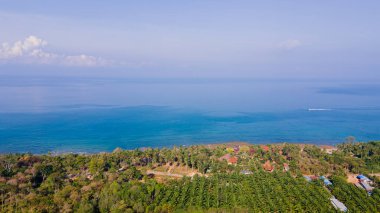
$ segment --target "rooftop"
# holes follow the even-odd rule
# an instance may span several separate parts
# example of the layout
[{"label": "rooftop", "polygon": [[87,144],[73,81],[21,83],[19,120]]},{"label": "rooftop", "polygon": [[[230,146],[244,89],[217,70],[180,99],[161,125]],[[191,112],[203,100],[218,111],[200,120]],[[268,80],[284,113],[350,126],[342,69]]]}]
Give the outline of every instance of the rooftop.
[{"label": "rooftop", "polygon": [[273,171],[274,168],[271,164],[269,160],[267,160],[263,165],[264,170],[269,171]]},{"label": "rooftop", "polygon": [[319,147],[322,149],[328,149],[337,150],[337,147],[329,145],[320,145]]},{"label": "rooftop", "polygon": [[330,198],[331,203],[332,203],[335,208],[341,210],[339,211],[347,212],[348,209],[347,208],[345,205],[334,197],[332,198]]},{"label": "rooftop", "polygon": [[228,159],[228,163],[235,164],[237,164],[238,158],[233,156]]},{"label": "rooftop", "polygon": [[267,152],[271,149],[267,146],[265,145],[264,145],[260,145],[260,148]]}]

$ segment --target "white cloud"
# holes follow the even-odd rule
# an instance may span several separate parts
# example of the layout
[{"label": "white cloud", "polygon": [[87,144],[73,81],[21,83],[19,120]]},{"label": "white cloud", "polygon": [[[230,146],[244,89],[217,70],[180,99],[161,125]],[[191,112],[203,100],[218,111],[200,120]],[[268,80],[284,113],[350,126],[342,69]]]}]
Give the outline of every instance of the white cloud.
[{"label": "white cloud", "polygon": [[0,49],[0,59],[5,59],[23,56],[24,55],[29,52],[40,48],[46,45],[48,43],[47,42],[34,36],[30,36],[23,41],[18,41],[11,45],[7,43],[3,43],[1,48]]},{"label": "white cloud", "polygon": [[25,63],[48,64],[52,64],[68,66],[88,66],[86,67],[104,66],[108,65],[110,62],[104,59],[97,57],[87,55],[83,54],[77,55],[65,55],[56,53],[52,53],[44,51],[44,48],[48,43],[42,39],[32,35],[21,41],[16,41],[14,44],[4,43],[0,46],[0,62],[12,62]]},{"label": "white cloud", "polygon": [[302,42],[296,39],[290,39],[288,40],[287,40],[279,44],[279,47],[285,49],[289,50],[292,49],[296,48],[302,45]]},{"label": "white cloud", "polygon": [[71,56],[66,56],[65,59],[67,65],[78,66],[103,66],[107,65],[107,61],[103,59],[92,56],[90,56],[82,54],[83,55]]}]

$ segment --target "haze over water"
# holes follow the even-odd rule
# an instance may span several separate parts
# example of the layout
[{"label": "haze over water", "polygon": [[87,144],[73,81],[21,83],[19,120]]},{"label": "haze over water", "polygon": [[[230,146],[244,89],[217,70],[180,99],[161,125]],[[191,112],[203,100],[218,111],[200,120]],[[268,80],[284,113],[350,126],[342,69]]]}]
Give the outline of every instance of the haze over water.
[{"label": "haze over water", "polygon": [[0,78],[0,94],[2,101],[0,108],[1,112],[42,112],[60,110],[68,110],[73,107],[84,105],[103,107],[118,107],[148,105],[157,106],[164,106],[193,109],[214,112],[228,113],[247,112],[264,112],[294,110],[298,109],[321,108],[325,109],[336,108],[372,108],[380,106],[380,85],[377,81],[331,80],[296,79],[242,78],[136,78],[51,77],[7,77]]}]

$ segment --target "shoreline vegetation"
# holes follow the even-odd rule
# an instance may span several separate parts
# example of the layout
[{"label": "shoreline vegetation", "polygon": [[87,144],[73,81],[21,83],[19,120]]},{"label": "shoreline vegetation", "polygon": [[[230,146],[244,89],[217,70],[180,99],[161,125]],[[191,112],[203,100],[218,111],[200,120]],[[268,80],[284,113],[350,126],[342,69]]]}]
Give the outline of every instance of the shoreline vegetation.
[{"label": "shoreline vegetation", "polygon": [[309,142],[263,142],[261,143],[257,142],[233,141],[227,142],[205,143],[194,144],[177,145],[158,147],[146,147],[144,146],[133,149],[124,149],[120,147],[116,147],[113,151],[99,151],[95,152],[77,151],[79,152],[73,151],[49,151],[44,153],[22,152],[10,152],[0,153],[0,155],[17,154],[29,154],[38,156],[49,155],[53,155],[55,156],[71,154],[86,155],[93,155],[111,153],[117,149],[121,149],[123,151],[128,151],[141,150],[143,151],[147,149],[170,149],[182,147],[184,148],[188,147],[197,146],[212,149],[225,146],[226,147],[245,146],[264,145],[277,146],[275,145],[289,144],[303,146],[307,145],[321,147],[336,147],[336,144],[326,143],[319,143],[317,144]]},{"label": "shoreline vegetation", "polygon": [[380,212],[380,141],[357,142],[348,137],[347,141],[336,146],[286,143],[260,144],[252,144],[244,142],[235,142],[174,147],[168,148],[143,148],[132,150],[117,148],[112,152],[90,153],[35,154],[27,153],[0,154],[0,212],[232,212],[335,212],[343,208],[340,203],[351,212]]}]

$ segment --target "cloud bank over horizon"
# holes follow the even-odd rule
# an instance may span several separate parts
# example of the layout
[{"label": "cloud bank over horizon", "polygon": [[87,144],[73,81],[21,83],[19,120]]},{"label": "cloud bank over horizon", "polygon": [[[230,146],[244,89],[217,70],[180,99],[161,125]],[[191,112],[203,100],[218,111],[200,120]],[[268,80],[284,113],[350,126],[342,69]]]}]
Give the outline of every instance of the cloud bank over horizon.
[{"label": "cloud bank over horizon", "polygon": [[13,43],[4,42],[0,47],[0,63],[16,63],[39,64],[59,65],[68,66],[91,67],[105,66],[110,64],[110,62],[102,58],[84,54],[74,55],[68,55],[50,52],[45,50],[45,48],[48,44],[48,42],[40,38],[33,35],[31,35],[24,39],[25,40],[20,40]]}]

